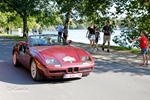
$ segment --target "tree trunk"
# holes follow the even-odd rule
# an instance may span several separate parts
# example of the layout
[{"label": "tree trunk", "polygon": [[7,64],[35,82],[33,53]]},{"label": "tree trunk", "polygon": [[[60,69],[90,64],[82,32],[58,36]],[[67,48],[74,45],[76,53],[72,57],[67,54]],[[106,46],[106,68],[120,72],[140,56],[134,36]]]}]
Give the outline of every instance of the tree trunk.
[{"label": "tree trunk", "polygon": [[27,13],[25,12],[23,16],[23,37],[27,37],[26,36],[27,31],[26,33],[27,29],[26,31],[27,28]]},{"label": "tree trunk", "polygon": [[66,17],[65,25],[68,29],[70,23],[71,13],[71,8],[70,11],[67,12]]}]

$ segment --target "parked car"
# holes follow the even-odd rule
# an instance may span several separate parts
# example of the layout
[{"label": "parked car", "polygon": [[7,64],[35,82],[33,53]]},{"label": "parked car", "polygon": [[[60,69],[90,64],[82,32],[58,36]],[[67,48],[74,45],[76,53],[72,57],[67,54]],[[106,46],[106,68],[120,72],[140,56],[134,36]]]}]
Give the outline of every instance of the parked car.
[{"label": "parked car", "polygon": [[71,41],[67,42],[62,39],[62,42],[60,43],[57,41],[58,37],[58,35],[54,34],[44,34],[40,35],[34,35],[28,36],[27,41],[21,41],[14,44],[12,53],[13,57],[13,63],[15,67],[18,67],[23,66],[30,70],[32,79],[36,81],[41,80],[44,78],[81,78],[82,76],[86,76],[90,74],[90,73],[94,68],[94,60],[90,54],[86,51],[80,48],[76,47],[70,45]]}]

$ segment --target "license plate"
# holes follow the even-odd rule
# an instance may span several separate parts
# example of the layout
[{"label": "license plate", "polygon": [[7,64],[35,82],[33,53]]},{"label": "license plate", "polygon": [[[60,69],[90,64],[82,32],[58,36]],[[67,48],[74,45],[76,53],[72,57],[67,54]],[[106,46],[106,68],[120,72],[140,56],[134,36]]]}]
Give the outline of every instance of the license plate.
[{"label": "license plate", "polygon": [[64,77],[62,78],[81,78],[82,77],[82,73],[78,73],[76,74],[64,74]]}]

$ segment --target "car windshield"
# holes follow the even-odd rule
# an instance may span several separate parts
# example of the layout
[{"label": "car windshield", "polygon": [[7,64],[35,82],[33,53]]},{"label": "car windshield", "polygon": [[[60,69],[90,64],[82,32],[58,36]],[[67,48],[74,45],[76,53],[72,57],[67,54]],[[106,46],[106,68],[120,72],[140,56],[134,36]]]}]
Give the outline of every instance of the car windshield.
[{"label": "car windshield", "polygon": [[66,43],[62,42],[60,42],[62,43],[58,42],[58,35],[50,34],[46,35],[34,35],[30,36],[29,41],[29,45],[32,46],[45,46],[58,45],[64,45],[68,43],[64,42]]}]

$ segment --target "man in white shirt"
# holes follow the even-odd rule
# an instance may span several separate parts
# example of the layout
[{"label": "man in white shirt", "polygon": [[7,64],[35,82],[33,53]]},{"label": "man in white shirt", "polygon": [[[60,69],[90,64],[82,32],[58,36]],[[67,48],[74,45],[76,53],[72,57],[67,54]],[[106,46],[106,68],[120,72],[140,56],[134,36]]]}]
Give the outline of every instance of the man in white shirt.
[{"label": "man in white shirt", "polygon": [[32,33],[35,34],[37,34],[37,30],[35,26],[32,28]]},{"label": "man in white shirt", "polygon": [[60,25],[57,26],[56,29],[58,32],[58,42],[61,42],[61,39],[63,30],[63,26],[60,22]]}]

